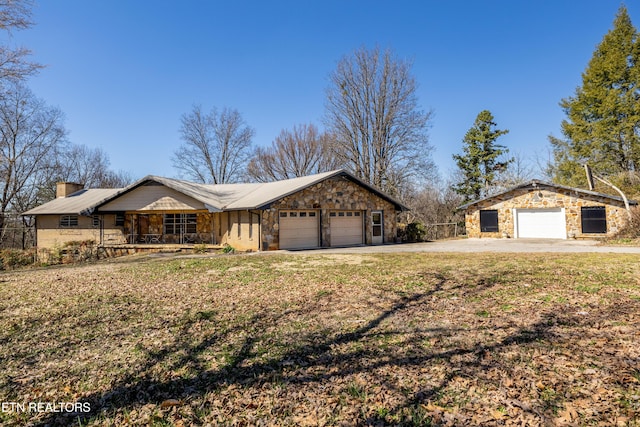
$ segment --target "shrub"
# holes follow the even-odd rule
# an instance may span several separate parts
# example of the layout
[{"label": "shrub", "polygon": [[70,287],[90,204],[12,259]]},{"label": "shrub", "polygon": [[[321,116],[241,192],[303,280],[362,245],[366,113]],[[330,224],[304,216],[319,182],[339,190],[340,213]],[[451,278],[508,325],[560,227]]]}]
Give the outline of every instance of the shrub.
[{"label": "shrub", "polygon": [[235,248],[228,244],[227,244],[222,248],[222,252],[225,253],[235,253]]},{"label": "shrub", "polygon": [[418,222],[413,222],[408,224],[405,228],[404,233],[404,240],[411,242],[419,242],[424,241],[427,232],[426,228],[422,223]]},{"label": "shrub", "polygon": [[93,240],[87,240],[83,241],[72,241],[65,243],[64,255],[62,262],[64,264],[70,264],[78,262],[89,261],[97,258],[97,249]]},{"label": "shrub", "polygon": [[0,251],[0,255],[1,269],[12,269],[26,266],[34,264],[35,256],[35,252],[32,250],[4,249]]},{"label": "shrub", "polygon": [[636,206],[631,208],[631,219],[628,218],[622,228],[617,232],[615,237],[619,238],[623,238],[634,239],[640,238],[640,207]]},{"label": "shrub", "polygon": [[194,253],[201,254],[208,252],[207,245],[203,243],[204,244],[197,244],[193,246]]}]

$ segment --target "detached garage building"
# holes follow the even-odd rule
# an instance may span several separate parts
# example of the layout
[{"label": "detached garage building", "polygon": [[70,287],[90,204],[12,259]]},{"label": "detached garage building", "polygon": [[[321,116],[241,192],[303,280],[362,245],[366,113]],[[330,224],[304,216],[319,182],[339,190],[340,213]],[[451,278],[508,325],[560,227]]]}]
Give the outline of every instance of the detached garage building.
[{"label": "detached garage building", "polygon": [[[627,219],[627,213],[622,198],[596,192],[553,184],[537,180],[533,180],[508,190],[467,204],[459,208],[465,210],[465,220],[467,235],[474,238],[489,237],[532,238],[552,238],[556,239],[601,237],[614,235],[623,225]],[[637,205],[636,201],[629,201],[633,205]]]},{"label": "detached garage building", "polygon": [[337,170],[320,174],[273,182],[211,185],[155,176],[148,176],[125,188],[108,190],[82,189],[82,185],[61,183],[58,190],[71,188],[71,191],[59,191],[58,198],[22,214],[36,217],[37,246],[45,250],[70,241],[91,240],[102,246],[134,246],[141,249],[145,246],[209,244],[217,246],[230,245],[239,250],[253,250],[300,249],[337,246],[370,245],[395,242],[397,234],[397,212],[408,209],[394,199],[343,170]]}]

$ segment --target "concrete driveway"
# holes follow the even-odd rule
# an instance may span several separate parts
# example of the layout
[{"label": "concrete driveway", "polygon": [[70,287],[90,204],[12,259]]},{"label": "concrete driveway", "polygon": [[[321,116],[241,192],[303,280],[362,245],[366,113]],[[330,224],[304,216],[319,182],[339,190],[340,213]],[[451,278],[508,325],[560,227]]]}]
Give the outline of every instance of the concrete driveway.
[{"label": "concrete driveway", "polygon": [[531,239],[495,239],[486,238],[482,239],[459,239],[420,243],[395,244],[391,245],[353,247],[292,251],[282,251],[285,252],[309,254],[330,253],[387,253],[410,252],[469,252],[473,253],[480,252],[531,252],[575,253],[588,252],[613,253],[633,253],[640,254],[640,247],[620,246],[611,246],[601,245],[598,241],[590,240]]}]

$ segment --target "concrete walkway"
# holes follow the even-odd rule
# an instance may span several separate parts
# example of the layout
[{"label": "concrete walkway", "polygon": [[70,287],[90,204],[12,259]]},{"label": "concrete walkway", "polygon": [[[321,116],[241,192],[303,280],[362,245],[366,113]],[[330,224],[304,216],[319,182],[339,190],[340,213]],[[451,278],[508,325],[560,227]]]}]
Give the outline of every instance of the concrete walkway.
[{"label": "concrete walkway", "polygon": [[542,252],[569,253],[597,252],[602,253],[631,253],[640,254],[640,247],[630,246],[606,246],[597,241],[591,240],[530,239],[496,239],[484,238],[482,239],[465,239],[445,240],[432,242],[399,244],[375,246],[369,246],[290,251],[280,251],[285,252],[303,254],[346,253],[388,253],[411,252],[493,252],[538,253]]}]

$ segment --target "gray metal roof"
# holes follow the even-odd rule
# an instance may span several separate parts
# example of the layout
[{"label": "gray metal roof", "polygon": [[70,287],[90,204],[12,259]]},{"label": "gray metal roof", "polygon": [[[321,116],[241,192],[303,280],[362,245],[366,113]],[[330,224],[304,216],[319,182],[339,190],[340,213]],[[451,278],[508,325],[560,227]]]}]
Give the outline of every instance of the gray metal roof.
[{"label": "gray metal roof", "polygon": [[97,189],[83,190],[66,197],[56,199],[28,211],[22,215],[65,214],[80,214],[89,215],[108,202],[149,182],[155,182],[177,191],[203,203],[210,212],[217,212],[231,210],[261,209],[282,198],[332,177],[342,176],[366,188],[370,191],[393,204],[397,210],[409,210],[406,206],[372,186],[365,183],[344,170],[337,170],[308,176],[266,183],[215,184],[202,184],[181,180],[149,175],[124,188],[116,189]]},{"label": "gray metal roof", "polygon": [[[471,206],[479,203],[488,200],[498,197],[518,189],[530,187],[533,188],[541,186],[545,186],[553,188],[563,189],[569,191],[593,196],[606,198],[621,202],[625,201],[620,197],[608,194],[577,188],[556,184],[535,179],[513,187],[507,190],[473,201],[458,207],[457,209],[466,209]],[[630,205],[637,205],[637,202],[633,200],[628,200]]]},{"label": "gray metal roof", "polygon": [[214,184],[202,184],[169,178],[154,176],[148,176],[129,186],[123,192],[129,191],[148,181],[154,181],[201,201],[211,211],[240,210],[264,208],[275,201],[332,177],[343,176],[367,189],[393,204],[399,210],[408,210],[408,208],[396,200],[362,181],[344,170],[336,170],[328,172],[284,180],[262,183]]},{"label": "gray metal roof", "polygon": [[57,198],[23,213],[23,215],[58,214],[90,214],[95,207],[119,192],[122,189],[84,189],[63,197]]}]

